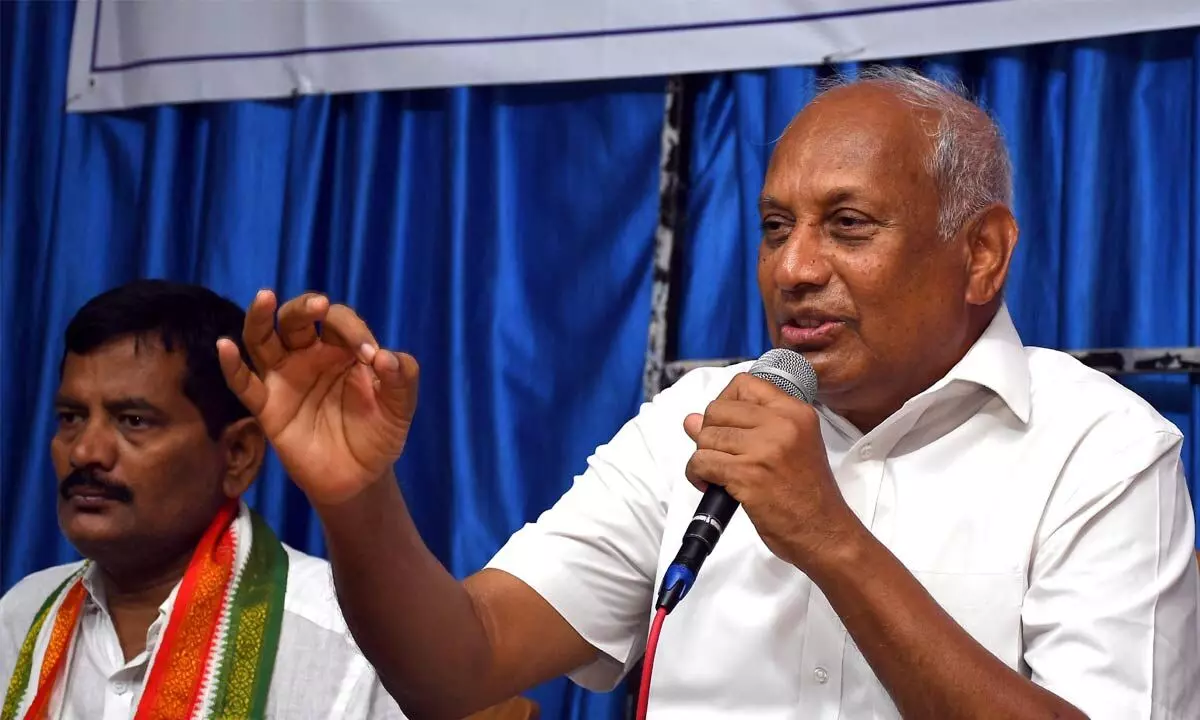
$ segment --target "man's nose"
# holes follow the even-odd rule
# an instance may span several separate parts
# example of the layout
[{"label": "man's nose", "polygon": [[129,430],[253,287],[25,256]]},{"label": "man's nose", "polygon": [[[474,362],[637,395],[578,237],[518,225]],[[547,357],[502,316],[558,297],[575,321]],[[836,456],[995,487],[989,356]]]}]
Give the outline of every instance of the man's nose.
[{"label": "man's nose", "polygon": [[778,252],[778,260],[773,275],[774,282],[781,291],[788,292],[804,291],[804,289],[822,287],[829,283],[832,273],[832,267],[827,257],[825,240],[820,225],[798,223]]},{"label": "man's nose", "polygon": [[115,464],[117,453],[117,441],[114,430],[111,425],[100,418],[92,417],[86,424],[74,440],[69,453],[70,464],[75,468],[95,467],[110,471]]}]

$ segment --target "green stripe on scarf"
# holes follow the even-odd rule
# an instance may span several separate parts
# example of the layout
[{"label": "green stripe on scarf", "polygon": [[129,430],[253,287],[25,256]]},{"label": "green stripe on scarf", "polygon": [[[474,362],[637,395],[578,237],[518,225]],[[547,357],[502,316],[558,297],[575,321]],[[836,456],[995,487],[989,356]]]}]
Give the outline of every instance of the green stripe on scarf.
[{"label": "green stripe on scarf", "polygon": [[13,676],[10,680],[0,716],[0,720],[16,720],[16,714],[28,686],[32,669],[32,659],[38,637],[51,609],[59,597],[72,582],[76,580],[87,566],[86,562],[82,567],[65,579],[55,591],[50,594],[36,615],[30,628],[20,648]]},{"label": "green stripe on scarf", "polygon": [[288,556],[279,540],[259,515],[250,511],[253,543],[230,608],[228,629],[222,655],[223,659],[210,713],[212,718],[261,718],[265,716],[265,708],[279,642],[288,572]]}]

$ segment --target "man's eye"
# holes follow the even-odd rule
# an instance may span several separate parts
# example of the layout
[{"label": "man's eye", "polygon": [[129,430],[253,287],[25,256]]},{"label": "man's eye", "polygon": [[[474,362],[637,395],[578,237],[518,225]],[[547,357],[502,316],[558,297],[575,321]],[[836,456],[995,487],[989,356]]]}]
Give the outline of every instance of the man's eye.
[{"label": "man's eye", "polygon": [[861,237],[874,232],[876,223],[866,216],[853,212],[843,211],[834,215],[829,222],[832,234],[854,237]]},{"label": "man's eye", "polygon": [[70,426],[82,421],[82,416],[80,413],[73,411],[61,410],[56,412],[57,421],[60,426]]},{"label": "man's eye", "polygon": [[143,416],[134,414],[124,415],[119,419],[123,425],[131,429],[143,429],[149,426],[150,422]]},{"label": "man's eye", "polygon": [[760,227],[763,238],[775,242],[780,242],[786,239],[791,230],[791,224],[786,220],[772,215],[762,219]]}]

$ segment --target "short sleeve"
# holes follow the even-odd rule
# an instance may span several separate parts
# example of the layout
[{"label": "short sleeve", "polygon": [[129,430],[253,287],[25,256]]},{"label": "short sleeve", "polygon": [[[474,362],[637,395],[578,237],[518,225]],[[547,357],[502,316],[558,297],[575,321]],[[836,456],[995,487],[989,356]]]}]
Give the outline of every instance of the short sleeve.
[{"label": "short sleeve", "polygon": [[713,370],[692,372],[651,401],[606,444],[599,447],[587,461],[586,469],[552,508],[514,534],[487,566],[511,574],[536,590],[588,642],[602,653],[599,660],[571,674],[572,679],[591,690],[605,691],[613,688],[642,654],[653,600],[652,596],[672,483],[684,482],[683,469],[692,446],[681,426],[687,413],[701,411],[725,384],[710,388]]},{"label": "short sleeve", "polygon": [[1143,430],[1137,423],[1104,422],[1082,441],[1047,506],[1031,566],[1029,584],[1022,613],[1026,663],[1034,681],[1076,706],[1091,718],[1200,718],[1200,575],[1196,566],[1194,518],[1180,458],[1181,437],[1176,432]]}]

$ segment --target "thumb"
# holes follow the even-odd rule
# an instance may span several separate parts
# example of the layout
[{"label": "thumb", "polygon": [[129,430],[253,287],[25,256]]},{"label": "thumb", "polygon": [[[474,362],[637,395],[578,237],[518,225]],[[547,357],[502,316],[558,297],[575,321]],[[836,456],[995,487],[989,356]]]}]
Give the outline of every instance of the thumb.
[{"label": "thumb", "polygon": [[380,348],[375,353],[370,363],[379,381],[376,392],[380,404],[397,419],[406,423],[410,421],[415,411],[419,381],[419,365],[413,356],[403,353],[397,353]]},{"label": "thumb", "polygon": [[683,425],[684,429],[687,434],[693,441],[697,441],[700,433],[703,427],[703,415],[695,413],[691,413],[684,418]]}]

